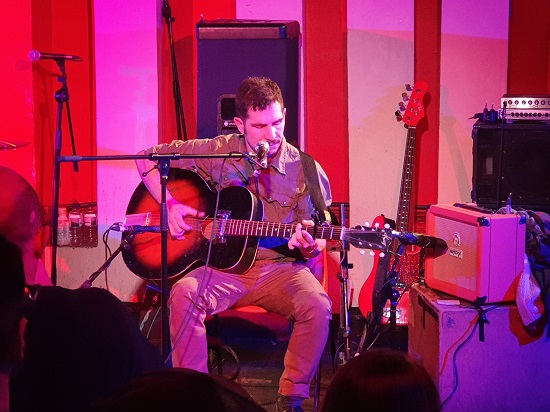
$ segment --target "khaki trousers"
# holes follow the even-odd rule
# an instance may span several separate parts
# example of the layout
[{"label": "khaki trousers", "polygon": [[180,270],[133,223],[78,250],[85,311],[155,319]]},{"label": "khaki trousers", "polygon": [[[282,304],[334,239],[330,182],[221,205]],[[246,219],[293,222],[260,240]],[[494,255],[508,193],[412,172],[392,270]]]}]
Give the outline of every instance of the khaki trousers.
[{"label": "khaki trousers", "polygon": [[319,282],[304,264],[295,262],[264,260],[257,260],[254,265],[247,273],[239,275],[227,273],[204,267],[193,270],[177,282],[172,288],[169,300],[170,318],[170,331],[173,350],[172,357],[173,367],[186,367],[207,373],[207,342],[205,324],[205,316],[219,313],[233,307],[257,305],[271,312],[277,313],[294,322],[293,329],[284,360],[284,370],[279,382],[279,393],[286,396],[309,397],[309,388],[326,343],[329,329],[329,322],[332,316],[330,299]]}]

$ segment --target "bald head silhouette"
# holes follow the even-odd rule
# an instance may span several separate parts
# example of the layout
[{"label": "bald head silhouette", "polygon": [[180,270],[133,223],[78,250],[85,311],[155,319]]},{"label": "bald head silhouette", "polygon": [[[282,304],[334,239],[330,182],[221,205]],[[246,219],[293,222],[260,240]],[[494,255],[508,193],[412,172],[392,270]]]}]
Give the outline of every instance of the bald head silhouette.
[{"label": "bald head silhouette", "polygon": [[43,223],[43,210],[36,191],[24,177],[12,169],[0,165],[0,234],[4,235],[8,240],[16,244],[21,249],[25,268],[26,280],[27,284],[50,284],[49,280],[41,276],[37,279],[38,260],[42,251],[37,249],[35,240]]}]

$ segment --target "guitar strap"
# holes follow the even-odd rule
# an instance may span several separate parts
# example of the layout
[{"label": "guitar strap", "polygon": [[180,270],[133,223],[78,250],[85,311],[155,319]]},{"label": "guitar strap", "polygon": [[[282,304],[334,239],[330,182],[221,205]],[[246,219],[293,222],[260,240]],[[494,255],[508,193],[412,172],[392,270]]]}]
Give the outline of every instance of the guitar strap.
[{"label": "guitar strap", "polygon": [[318,224],[322,224],[326,223],[331,224],[332,222],[331,214],[326,205],[323,199],[319,183],[319,180],[316,166],[313,157],[302,151],[300,151],[301,161],[305,177],[306,187],[309,193],[317,213]]}]

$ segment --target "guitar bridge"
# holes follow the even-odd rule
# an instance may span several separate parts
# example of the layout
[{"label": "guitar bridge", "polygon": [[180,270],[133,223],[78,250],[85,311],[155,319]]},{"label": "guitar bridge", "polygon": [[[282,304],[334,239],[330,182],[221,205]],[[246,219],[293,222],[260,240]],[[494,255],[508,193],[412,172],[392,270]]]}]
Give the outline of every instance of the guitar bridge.
[{"label": "guitar bridge", "polygon": [[213,240],[215,244],[226,244],[227,240],[224,233],[225,233],[226,224],[230,217],[231,212],[228,210],[219,210],[216,216],[216,220],[214,223],[215,236],[214,240]]}]

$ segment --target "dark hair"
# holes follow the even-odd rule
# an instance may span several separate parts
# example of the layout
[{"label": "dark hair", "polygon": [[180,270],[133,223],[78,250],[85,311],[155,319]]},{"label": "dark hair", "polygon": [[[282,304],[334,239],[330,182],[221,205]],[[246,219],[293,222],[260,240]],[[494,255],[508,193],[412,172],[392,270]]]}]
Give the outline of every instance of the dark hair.
[{"label": "dark hair", "polygon": [[196,411],[201,410],[223,412],[260,412],[265,410],[253,400],[251,396],[238,384],[217,374],[208,374],[189,369],[179,368],[168,368],[142,374],[128,384],[121,388],[108,398],[98,402],[94,412],[112,412],[136,410],[189,411]]},{"label": "dark hair", "polygon": [[327,390],[322,407],[321,412],[357,411],[384,412],[437,412],[441,411],[439,393],[433,381],[423,366],[410,358],[402,352],[386,349],[376,349],[362,353],[345,364],[338,370]]},{"label": "dark hair", "polygon": [[0,361],[3,362],[15,361],[20,351],[19,332],[19,322],[23,316],[25,279],[24,268],[20,248],[15,244],[9,241],[2,235],[0,235],[0,346]]},{"label": "dark hair", "polygon": [[283,110],[284,106],[282,93],[277,83],[269,78],[263,77],[249,77],[242,81],[237,91],[235,103],[236,115],[243,120],[247,119],[249,107],[255,110],[264,110],[272,104],[278,102]]}]

